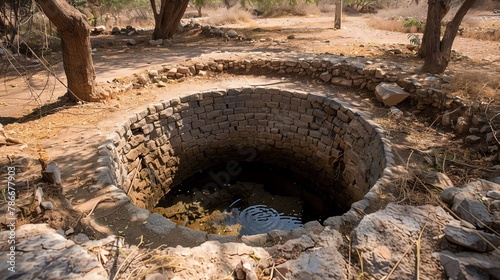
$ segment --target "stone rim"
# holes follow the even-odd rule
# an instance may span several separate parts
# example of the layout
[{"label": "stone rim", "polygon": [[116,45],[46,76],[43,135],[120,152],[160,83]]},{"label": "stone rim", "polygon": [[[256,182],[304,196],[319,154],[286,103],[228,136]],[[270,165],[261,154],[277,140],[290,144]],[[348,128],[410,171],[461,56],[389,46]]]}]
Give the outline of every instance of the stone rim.
[{"label": "stone rim", "polygon": [[[100,166],[97,170],[98,174],[97,186],[101,187],[112,187],[122,199],[124,203],[130,204],[127,208],[131,212],[135,213],[139,212],[142,213],[140,219],[146,221],[146,227],[159,234],[164,234],[181,227],[183,231],[192,232],[184,236],[198,236],[201,234],[206,234],[206,240],[217,240],[227,242],[236,240],[232,238],[222,237],[179,226],[176,225],[166,218],[157,214],[152,214],[147,210],[132,203],[124,190],[116,187],[123,187],[123,179],[120,184],[119,174],[127,171],[123,165],[114,166],[117,162],[118,157],[116,149],[121,137],[125,137],[133,124],[144,118],[149,114],[158,110],[166,108],[165,104],[178,104],[182,100],[186,101],[199,99],[204,94],[204,92],[187,94],[178,98],[173,98],[158,104],[149,105],[147,109],[140,111],[126,121],[119,125],[117,130],[109,135],[106,140],[98,149]],[[361,198],[352,203],[350,209],[342,215],[328,218],[324,221],[324,225],[334,226],[336,227],[347,222],[357,222],[370,211],[366,211],[381,202],[378,194],[385,183],[390,181],[395,178],[394,170],[397,169],[394,162],[394,157],[391,151],[389,140],[384,136],[384,132],[380,126],[372,121],[368,115],[355,109],[347,103],[321,95],[296,91],[294,92],[285,91],[289,94],[304,95],[306,100],[329,100],[326,102],[333,102],[352,116],[359,118],[363,121],[364,126],[371,128],[375,136],[380,138],[380,148],[382,151],[382,158],[384,165],[377,180]],[[279,89],[258,87],[250,88],[219,90],[213,90],[209,92],[230,92],[234,91],[247,92],[264,92],[267,90],[271,92],[279,92]],[[156,231],[147,225],[162,223],[169,226],[164,226],[162,230]]]}]

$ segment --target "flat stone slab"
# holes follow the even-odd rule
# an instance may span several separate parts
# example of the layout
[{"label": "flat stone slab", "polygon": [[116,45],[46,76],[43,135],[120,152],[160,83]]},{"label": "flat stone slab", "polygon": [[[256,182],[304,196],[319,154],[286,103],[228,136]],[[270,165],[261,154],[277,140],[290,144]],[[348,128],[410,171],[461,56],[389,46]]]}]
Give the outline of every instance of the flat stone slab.
[{"label": "flat stone slab", "polygon": [[[79,245],[72,241],[67,239],[45,224],[27,224],[19,227],[16,231],[16,237],[15,250],[13,251],[14,259],[6,253],[0,254],[0,275],[2,275],[2,279],[84,279],[93,280],[108,279],[107,273],[98,260],[97,257]],[[0,233],[0,239],[1,243],[5,243],[8,239],[10,231],[4,231]],[[10,263],[13,259],[15,263]]]},{"label": "flat stone slab", "polygon": [[378,100],[384,103],[385,106],[392,106],[396,105],[400,103],[411,95],[395,83],[380,83],[375,89],[375,94]]},{"label": "flat stone slab", "polygon": [[466,248],[479,252],[488,252],[494,250],[493,246],[497,247],[500,246],[500,237],[495,235],[476,230],[452,226],[447,226],[444,230],[445,236],[447,240],[451,242]]}]

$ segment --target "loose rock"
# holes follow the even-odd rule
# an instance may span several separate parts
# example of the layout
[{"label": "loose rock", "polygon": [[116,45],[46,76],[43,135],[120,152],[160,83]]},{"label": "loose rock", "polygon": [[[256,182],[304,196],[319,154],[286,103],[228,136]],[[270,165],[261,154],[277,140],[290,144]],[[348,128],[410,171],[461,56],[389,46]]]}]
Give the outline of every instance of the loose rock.
[{"label": "loose rock", "polygon": [[387,106],[393,106],[398,104],[403,101],[410,96],[410,94],[394,83],[380,83],[375,89],[375,94],[378,100],[382,102]]},{"label": "loose rock", "polygon": [[163,44],[163,39],[159,39],[157,40],[150,40],[149,43],[151,46],[158,46]]},{"label": "loose rock", "polygon": [[451,242],[466,248],[479,252],[489,252],[493,250],[500,245],[500,237],[495,235],[486,233],[481,231],[458,227],[452,226],[447,226],[444,230],[445,236],[447,240]]},{"label": "loose rock", "polygon": [[498,275],[500,275],[500,257],[497,252],[489,255],[469,252],[454,253],[447,251],[442,251],[444,252],[433,254],[433,255],[438,258],[445,270],[448,279],[476,279],[481,280],[498,279]]}]

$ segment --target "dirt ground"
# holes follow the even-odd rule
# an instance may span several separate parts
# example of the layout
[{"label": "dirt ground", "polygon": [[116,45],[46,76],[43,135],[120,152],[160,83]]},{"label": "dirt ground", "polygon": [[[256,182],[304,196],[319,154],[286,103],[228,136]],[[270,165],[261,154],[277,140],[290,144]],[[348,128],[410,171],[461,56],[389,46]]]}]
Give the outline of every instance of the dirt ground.
[{"label": "dirt ground", "polygon": [[[81,231],[91,236],[100,236],[79,224],[80,218],[92,208],[73,210],[66,209],[58,191],[41,182],[41,167],[37,160],[42,152],[62,168],[62,188],[72,205],[87,200],[86,188],[92,184],[98,141],[111,132],[115,124],[146,105],[179,95],[209,89],[272,84],[277,87],[321,92],[341,99],[366,112],[387,131],[399,161],[416,170],[437,170],[447,173],[456,185],[480,178],[495,176],[477,167],[490,167],[498,163],[485,160],[482,152],[474,147],[464,146],[462,140],[449,129],[444,129],[435,123],[435,119],[417,112],[406,105],[402,105],[405,117],[396,121],[388,117],[388,108],[383,107],[371,94],[360,90],[338,88],[289,76],[236,75],[225,73],[191,77],[181,82],[170,83],[164,88],[149,87],[145,89],[131,90],[108,102],[88,104],[71,104],[65,95],[65,79],[59,53],[53,52],[45,57],[51,66],[43,67],[32,60],[25,61],[21,71],[29,76],[20,77],[4,58],[0,89],[0,121],[8,135],[19,140],[23,144],[0,146],[0,167],[15,164],[21,167],[16,179],[23,184],[23,191],[18,202],[24,211],[18,223],[37,222],[49,222],[53,227]],[[100,35],[92,37],[93,55],[98,83],[106,85],[116,78],[127,81],[134,73],[193,60],[202,61],[218,57],[250,58],[257,52],[272,56],[285,56],[291,53],[326,53],[379,58],[413,64],[419,66],[422,62],[415,58],[415,51],[407,48],[408,41],[407,34],[370,28],[369,22],[373,16],[361,15],[347,15],[340,30],[333,29],[333,16],[322,14],[302,17],[255,18],[250,21],[224,26],[254,40],[238,41],[200,36],[200,29],[193,29],[176,35],[173,44],[156,47],[147,45],[152,31],[140,31],[132,36],[118,35]],[[450,83],[450,94],[494,104],[499,103],[500,42],[478,40],[458,37],[453,45],[459,57],[450,63],[447,73],[454,77]],[[37,214],[33,207],[33,186],[42,186],[57,207],[52,211]],[[426,156],[416,153],[412,149],[426,150],[433,147],[443,156],[454,155],[454,160],[467,164],[471,167],[438,164]],[[407,199],[404,203],[419,204],[430,202],[429,197],[421,190],[415,190],[415,195]],[[487,17],[488,24],[500,25],[500,17]],[[122,222],[119,217],[110,214],[109,223]],[[126,46],[127,39],[135,39],[138,45]],[[471,94],[471,86],[478,84],[479,91]],[[402,54],[392,54],[391,49],[402,49]],[[463,77],[468,77],[469,81],[463,85]],[[293,34],[296,39],[287,39]],[[141,233],[130,233],[132,237]]]}]

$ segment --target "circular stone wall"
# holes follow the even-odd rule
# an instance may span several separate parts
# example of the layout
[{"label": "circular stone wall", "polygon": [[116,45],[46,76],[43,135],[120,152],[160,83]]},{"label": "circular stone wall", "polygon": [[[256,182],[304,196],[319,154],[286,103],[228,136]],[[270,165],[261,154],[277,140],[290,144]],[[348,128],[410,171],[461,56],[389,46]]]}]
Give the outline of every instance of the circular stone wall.
[{"label": "circular stone wall", "polygon": [[231,165],[240,160],[267,162],[286,167],[312,181],[318,188],[329,193],[342,208],[349,209],[350,205],[363,197],[382,175],[384,169],[394,162],[382,134],[382,130],[361,113],[356,112],[344,103],[316,94],[268,88],[244,88],[208,91],[171,99],[160,104],[155,104],[134,115],[109,138],[113,144],[102,145],[99,152],[102,156],[113,159],[100,169],[111,169],[112,178],[99,178],[105,182],[115,184],[126,192],[135,204],[150,210],[155,206],[161,197],[173,187],[194,174],[217,164],[228,162],[228,171],[236,167]]}]

